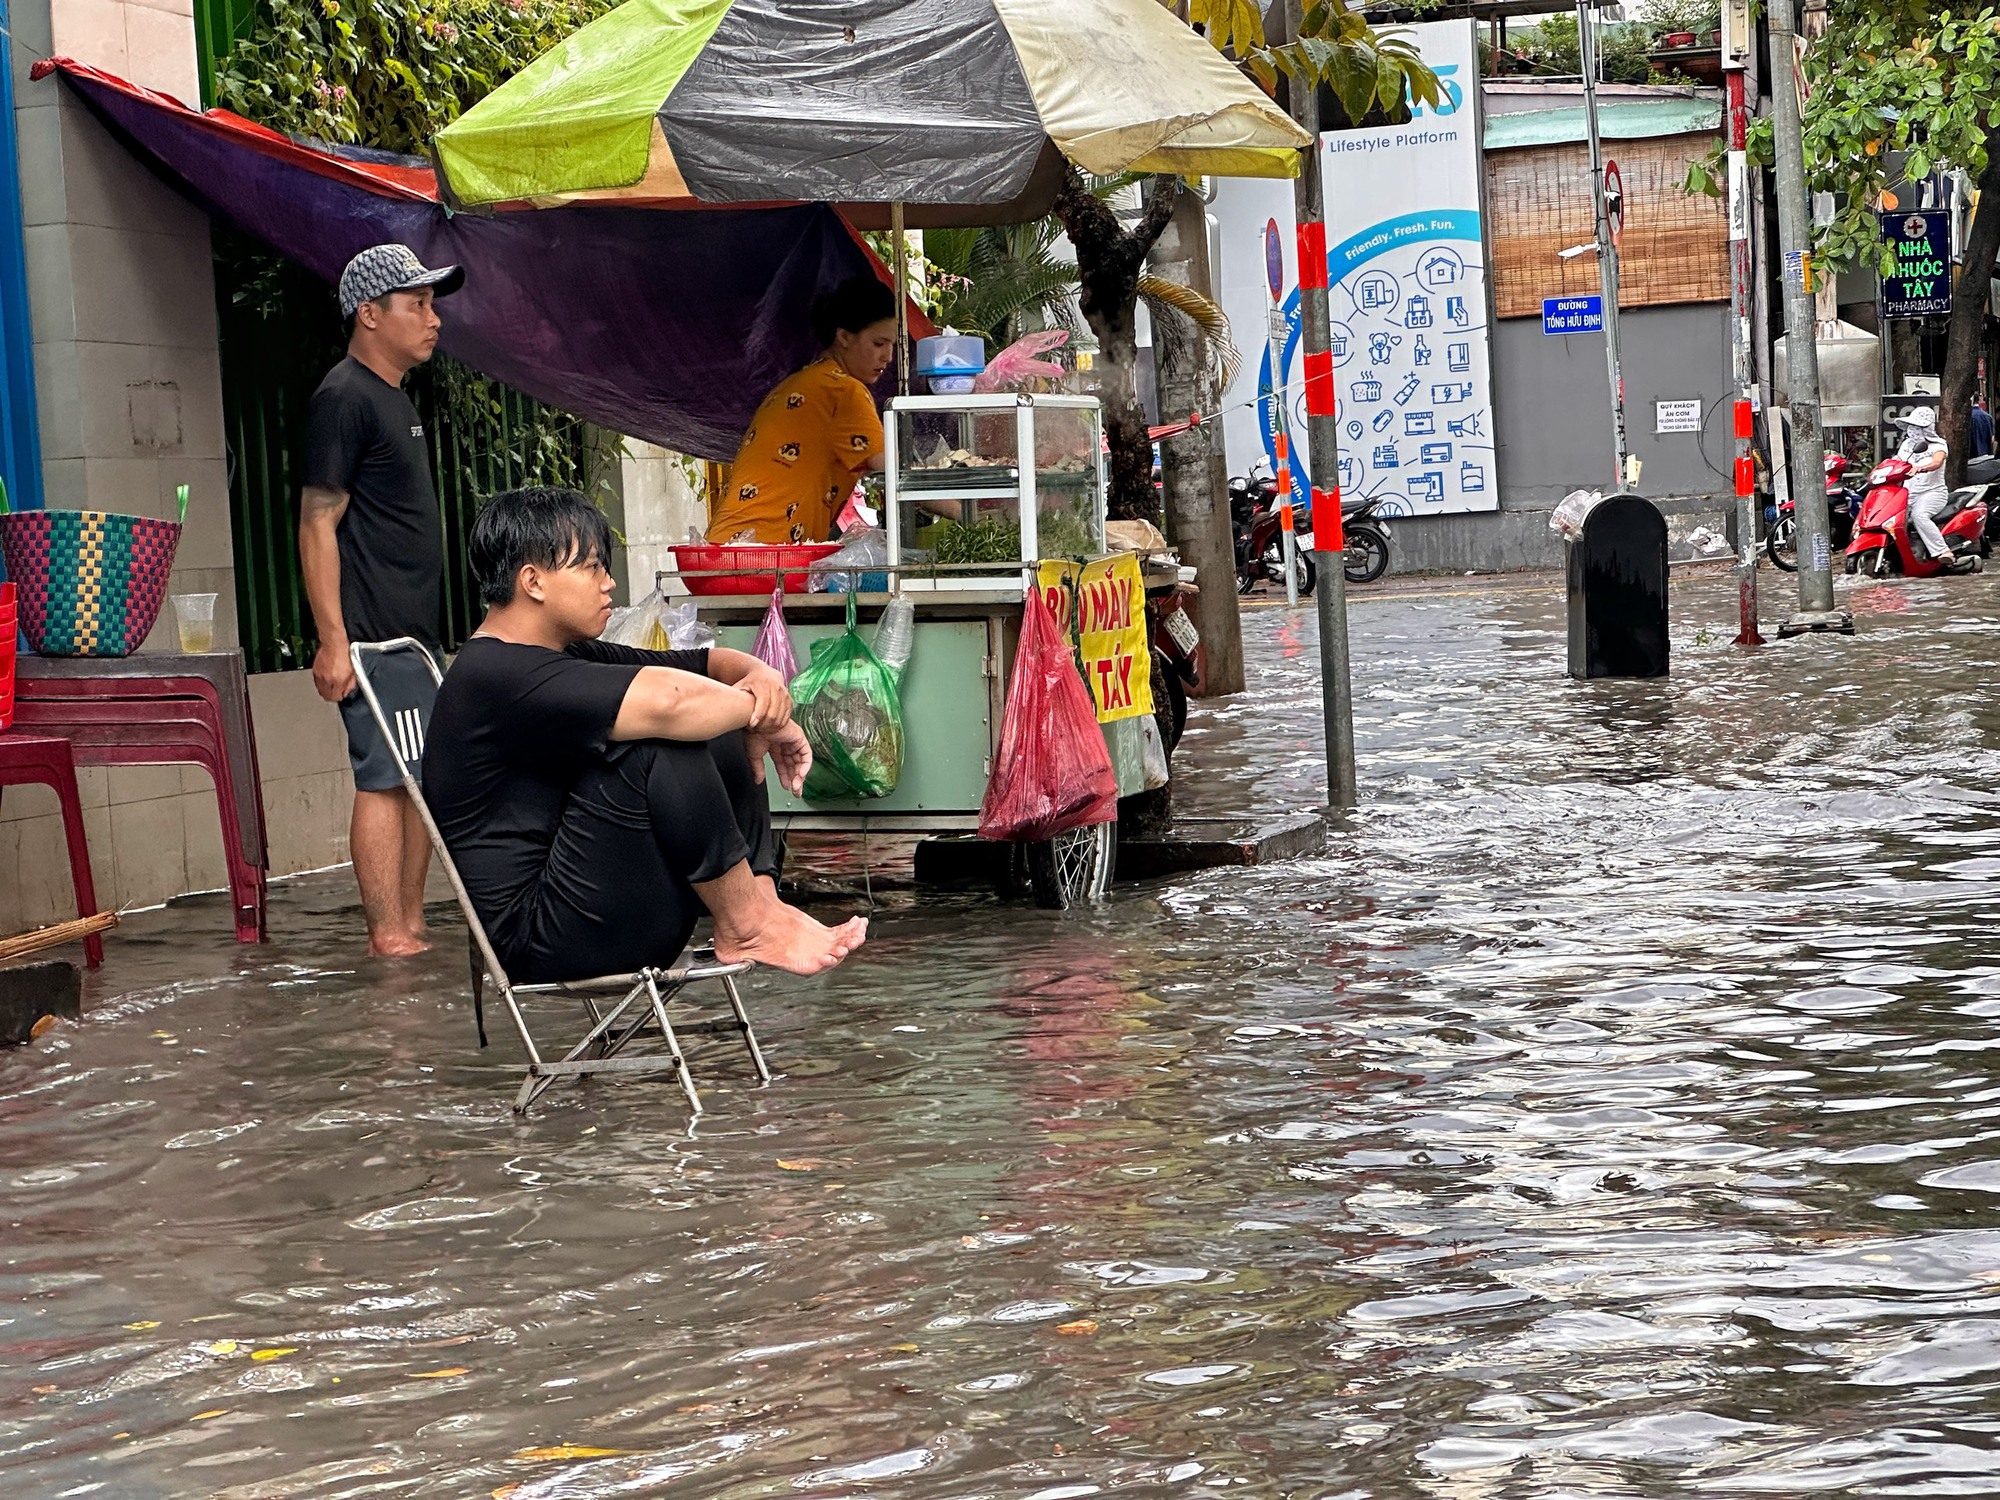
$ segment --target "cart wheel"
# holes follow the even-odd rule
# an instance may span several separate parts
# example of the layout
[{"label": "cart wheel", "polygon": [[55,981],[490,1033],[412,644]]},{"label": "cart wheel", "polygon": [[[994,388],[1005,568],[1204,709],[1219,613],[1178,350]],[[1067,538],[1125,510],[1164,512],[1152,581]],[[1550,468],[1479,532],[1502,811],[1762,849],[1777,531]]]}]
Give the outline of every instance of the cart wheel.
[{"label": "cart wheel", "polygon": [[1102,900],[1109,893],[1115,861],[1116,823],[1088,825],[1056,836],[1053,840],[1025,845],[1029,879],[1036,905],[1050,909],[1068,909]]}]

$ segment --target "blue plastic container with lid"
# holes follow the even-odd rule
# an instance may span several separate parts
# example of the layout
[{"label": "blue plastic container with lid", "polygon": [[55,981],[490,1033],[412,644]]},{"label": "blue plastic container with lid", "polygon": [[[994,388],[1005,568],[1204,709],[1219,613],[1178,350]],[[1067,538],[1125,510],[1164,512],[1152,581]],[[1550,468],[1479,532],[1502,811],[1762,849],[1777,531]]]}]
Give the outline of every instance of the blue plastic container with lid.
[{"label": "blue plastic container with lid", "polygon": [[974,377],[986,369],[985,341],[977,335],[964,335],[948,329],[943,333],[918,340],[915,352],[915,371],[922,377]]}]

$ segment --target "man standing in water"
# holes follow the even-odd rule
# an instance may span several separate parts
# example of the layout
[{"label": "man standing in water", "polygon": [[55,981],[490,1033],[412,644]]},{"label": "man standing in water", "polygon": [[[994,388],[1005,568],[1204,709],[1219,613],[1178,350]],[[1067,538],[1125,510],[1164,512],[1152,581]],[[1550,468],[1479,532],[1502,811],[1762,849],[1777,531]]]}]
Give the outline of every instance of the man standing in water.
[{"label": "man standing in water", "polygon": [[349,838],[372,956],[407,956],[427,949],[422,897],[430,854],[426,830],[401,785],[399,761],[418,761],[436,690],[425,663],[408,653],[385,658],[376,685],[399,744],[385,744],[359,691],[349,656],[349,643],[409,636],[438,654],[443,562],[442,526],[421,419],[401,384],[410,371],[432,358],[441,325],[433,302],[463,285],[461,268],[428,269],[403,245],[387,244],[364,250],[347,263],[339,284],[340,308],[349,328],[348,356],[325,377],[308,407],[299,536],[303,576],[320,642],[312,667],[319,696],[342,707],[356,787]]}]

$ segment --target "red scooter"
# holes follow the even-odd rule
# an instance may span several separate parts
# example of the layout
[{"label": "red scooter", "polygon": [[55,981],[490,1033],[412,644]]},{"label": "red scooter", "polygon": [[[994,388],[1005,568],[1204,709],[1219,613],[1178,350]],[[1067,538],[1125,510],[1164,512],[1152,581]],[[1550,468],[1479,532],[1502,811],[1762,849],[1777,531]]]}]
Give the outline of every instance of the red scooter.
[{"label": "red scooter", "polygon": [[1983,487],[1970,486],[1953,493],[1949,507],[1934,518],[1952,551],[1947,558],[1920,557],[1915,551],[1907,522],[1909,492],[1906,484],[1914,468],[1903,458],[1890,458],[1870,473],[1868,490],[1854,524],[1852,539],[1846,551],[1845,568],[1848,573],[1865,572],[1877,577],[1899,574],[1926,578],[1944,572],[1979,571],[1989,547],[1985,532],[1988,514]]}]

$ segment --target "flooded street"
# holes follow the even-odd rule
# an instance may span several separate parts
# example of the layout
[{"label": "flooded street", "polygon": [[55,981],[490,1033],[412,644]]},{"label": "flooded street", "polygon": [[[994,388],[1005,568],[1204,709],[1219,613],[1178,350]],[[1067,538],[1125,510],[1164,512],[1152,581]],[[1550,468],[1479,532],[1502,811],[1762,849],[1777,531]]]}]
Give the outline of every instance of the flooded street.
[{"label": "flooded street", "polygon": [[[278,887],[268,948],[237,949],[220,910],[198,905],[136,916],[113,937],[84,1022],[0,1060],[0,1493],[12,1497],[877,1497],[1049,1500],[1088,1496],[1449,1497],[2000,1493],[2000,813],[2000,577],[1840,587],[1862,634],[1735,651],[1729,581],[1676,579],[1673,677],[1655,684],[1566,682],[1559,591],[1511,580],[1353,591],[1361,808],[1319,859],[1120,890],[1102,911],[1063,917],[972,895],[885,896],[864,956],[823,981],[758,975],[746,992],[779,1082],[759,1090],[727,1038],[689,1044],[710,1112],[691,1133],[671,1082],[557,1087],[519,1124],[511,1038],[477,1052],[456,914],[434,909],[443,942],[419,965],[362,963],[344,872]],[[1195,716],[1178,763],[1190,812],[1301,809],[1323,787],[1313,613],[1249,610],[1250,694]],[[1790,581],[1765,575],[1767,617]]]}]

